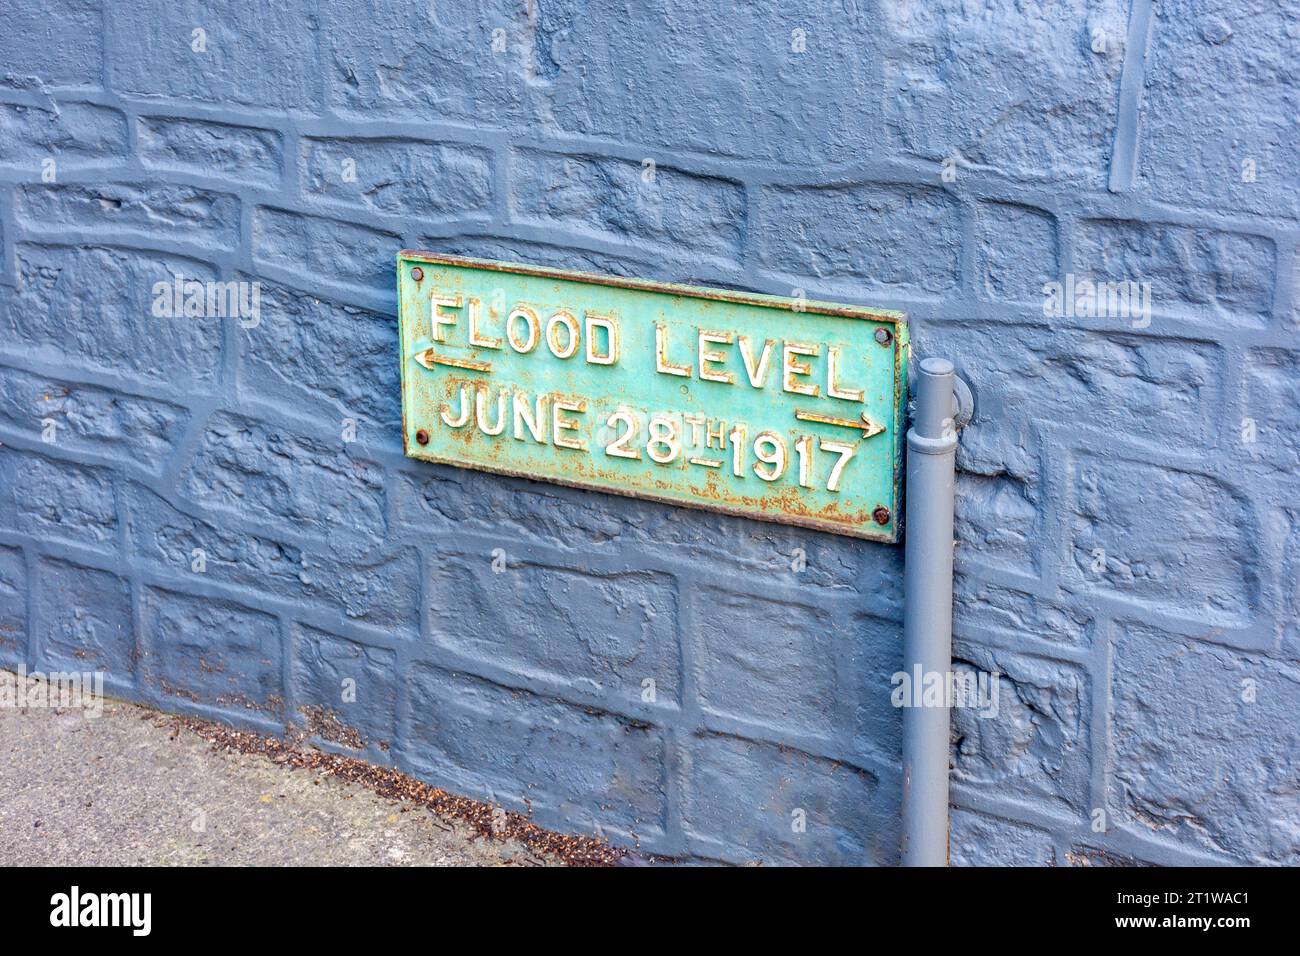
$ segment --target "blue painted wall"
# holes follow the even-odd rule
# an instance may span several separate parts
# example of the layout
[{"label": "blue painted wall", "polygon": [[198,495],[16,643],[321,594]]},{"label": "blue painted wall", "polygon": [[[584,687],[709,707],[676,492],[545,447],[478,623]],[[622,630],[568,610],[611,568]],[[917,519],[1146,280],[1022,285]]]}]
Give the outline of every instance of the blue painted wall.
[{"label": "blue painted wall", "polygon": [[[1300,854],[1300,571],[1297,114],[1300,14],[1275,0],[1000,3],[874,0],[814,3],[539,0],[530,3],[7,0],[0,32],[0,663],[31,668],[106,667],[113,693],[274,733],[290,721],[441,786],[531,812],[541,824],[691,858],[842,863],[896,862],[900,722],[887,679],[900,666],[900,548],[404,461],[400,448],[392,257],[405,247],[901,308],[910,313],[917,353],[950,355],[978,393],[979,412],[960,449],[956,650],[962,667],[1002,674],[998,717],[954,719],[954,863],[1295,862]],[[152,287],[174,276],[260,282],[260,321],[154,317]],[[1070,276],[1151,284],[1150,319],[1044,315],[1043,284]]]}]

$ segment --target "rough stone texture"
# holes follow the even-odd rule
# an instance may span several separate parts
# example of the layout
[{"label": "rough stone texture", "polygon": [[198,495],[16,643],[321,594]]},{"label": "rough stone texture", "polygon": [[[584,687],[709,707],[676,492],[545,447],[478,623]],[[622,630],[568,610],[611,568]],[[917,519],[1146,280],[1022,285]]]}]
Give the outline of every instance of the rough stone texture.
[{"label": "rough stone texture", "polygon": [[[278,284],[261,282],[260,323],[244,331],[244,375],[258,394],[294,406],[311,407],[319,411],[323,420],[341,437],[347,417],[355,421],[357,439],[372,442],[386,438],[400,442],[400,432],[393,432],[401,420],[399,370],[392,354],[396,325],[395,317],[334,302]],[[344,356],[357,374],[338,376],[336,363],[326,356]],[[241,274],[242,281],[255,282],[257,277]],[[357,422],[360,417],[368,418],[373,427]]]},{"label": "rough stone texture", "polygon": [[1057,865],[1057,854],[1049,833],[1040,830],[1015,824],[1001,819],[986,817],[970,811],[958,810],[951,815],[951,864],[957,866],[1044,866]]},{"label": "rough stone texture", "polygon": [[[816,758],[804,753],[727,736],[707,735],[695,740],[691,755],[691,783],[686,825],[688,845],[699,855],[736,863],[768,862],[789,863],[811,858],[838,865],[881,862],[880,847],[872,846],[871,837],[891,828],[891,822],[872,819],[872,797],[878,783],[869,772],[834,761]],[[884,859],[889,860],[894,848],[887,847]]]},{"label": "rough stone texture", "polygon": [[[530,44],[522,34],[528,19],[523,6],[504,0],[472,5],[448,4],[418,9],[396,0],[367,0],[361,4],[334,0],[321,5],[325,12],[323,63],[331,105],[358,117],[373,114],[404,117],[470,119],[498,125],[528,115],[528,105],[538,98],[529,88]],[[501,29],[508,50],[494,49],[493,30]]]},{"label": "rough stone texture", "polygon": [[[831,735],[836,723],[836,711],[827,703],[837,698],[836,656],[831,648],[851,637],[833,626],[831,614],[816,608],[711,588],[693,589],[693,618],[697,624],[694,636],[699,664],[699,701],[705,711],[764,724],[777,735],[784,729],[803,733]],[[740,613],[751,619],[754,633],[750,640],[737,643],[732,623]]]},{"label": "rough stone texture", "polygon": [[238,232],[239,206],[236,197],[185,187],[107,183],[90,187],[61,185],[20,187],[16,193],[15,211],[21,221],[37,229],[56,227],[137,236],[147,240],[169,242],[191,242],[224,246],[234,245]]},{"label": "rough stone texture", "polygon": [[[1217,7],[1184,0],[1156,4],[1158,19],[1154,29],[1143,115],[1148,147],[1142,151],[1140,187],[1162,201],[1300,220],[1300,196],[1290,183],[1287,171],[1300,151],[1300,126],[1296,122],[1300,66],[1293,51],[1300,25],[1300,12],[1290,5],[1261,0],[1245,0],[1227,7]],[[1191,100],[1202,107],[1193,111],[1182,108]]]},{"label": "rough stone texture", "polygon": [[1091,614],[1088,608],[1046,602],[1029,591],[980,579],[977,574],[958,571],[955,598],[956,632],[959,636],[968,629],[980,639],[995,635],[1011,641],[1035,639],[1075,648],[1087,645],[1091,639],[1089,626]]},{"label": "rough stone texture", "polygon": [[[16,350],[18,355],[50,359],[59,365],[79,368],[84,374],[125,373],[156,385],[208,384],[216,377],[222,350],[221,328],[217,319],[159,319],[152,315],[155,283],[172,283],[177,273],[204,282],[216,275],[208,264],[175,256],[110,247],[22,245],[17,250],[17,289],[6,293],[0,305],[0,350]],[[186,397],[178,390],[170,393],[178,398]]]},{"label": "rough stone texture", "polygon": [[[891,148],[939,163],[950,158],[960,167],[984,168],[1022,178],[1031,177],[1062,181],[1077,180],[1096,188],[1104,182],[1116,124],[1116,107],[1126,34],[1126,5],[1120,0],[1069,0],[1060,4],[971,4],[956,0],[933,3],[887,0],[881,6],[883,25],[888,31],[884,77],[885,122]],[[1103,35],[1102,51],[1096,51],[1097,30]]]},{"label": "rough stone texture", "polygon": [[[1279,654],[1288,661],[1300,663],[1300,591],[1290,588],[1290,594],[1283,597],[1283,605],[1287,610],[1287,616],[1280,628]],[[1285,529],[1286,537],[1282,574],[1282,580],[1295,580],[1300,573],[1300,509],[1285,508],[1283,519],[1278,522]]]},{"label": "rough stone texture", "polygon": [[1189,312],[1237,326],[1254,327],[1266,324],[1272,300],[1277,261],[1273,241],[1265,237],[1155,223],[1089,220],[1080,225],[1075,248],[1075,270],[1080,276],[1099,281],[1133,281],[1151,284],[1152,311],[1159,313]]},{"label": "rough stone texture", "polygon": [[[897,860],[901,712],[889,700],[900,652],[902,549],[412,461],[400,455],[393,257],[404,246],[617,274],[874,304],[908,311],[916,355],[949,354],[977,393],[977,413],[959,448],[955,623],[960,671],[999,676],[997,711],[954,715],[953,861],[960,864],[1297,863],[1295,692],[1300,653],[1299,237],[1292,161],[1297,150],[1296,11],[1272,2],[1070,0],[1054,4],[649,2],[630,9],[614,0],[163,4],[11,0],[0,37],[0,662],[105,668],[115,694],[271,733],[292,722],[327,744],[480,799],[497,799],[556,829],[601,833],[657,853],[731,862],[892,863]],[[155,283],[182,280],[259,282],[260,321],[154,315]],[[1047,310],[1046,283],[1150,282],[1150,316]]]},{"label": "rough stone texture", "polygon": [[[977,248],[979,256],[978,275],[985,294],[993,300],[1032,303],[1042,302],[1042,285],[1059,277],[1059,229],[1052,215],[1044,210],[1009,203],[991,202],[978,206]],[[1036,260],[1037,269],[1025,269],[1026,262]]]},{"label": "rough stone texture", "polygon": [[854,287],[898,293],[906,288],[915,293],[939,293],[954,286],[958,281],[959,205],[941,189],[890,184],[871,184],[840,187],[775,187],[767,191],[762,202],[765,229],[761,231],[760,252],[764,265],[776,273],[788,273],[841,283],[851,279]]},{"label": "rough stone texture", "polygon": [[301,149],[303,191],[308,198],[322,198],[376,212],[410,216],[429,215],[458,219],[484,213],[492,200],[491,154],[485,150],[452,144],[396,140],[327,139],[305,139]]},{"label": "rough stone texture", "polygon": [[[204,520],[140,485],[130,485],[124,492],[134,555],[164,576],[185,575],[193,582],[210,580],[253,591],[258,604],[279,598],[302,607],[316,607],[332,618],[385,629],[390,634],[416,629],[419,616],[419,557],[405,549],[390,553],[338,549],[316,541],[304,542],[291,531],[273,532],[260,521],[238,521],[225,516]],[[196,550],[202,552],[204,571],[195,572]],[[206,576],[201,579],[189,577],[197,572]]]},{"label": "rough stone texture", "polygon": [[382,479],[377,465],[351,457],[341,441],[331,442],[294,434],[278,426],[224,413],[210,418],[201,440],[178,482],[189,498],[201,504],[249,513],[254,517],[325,536],[340,532],[367,537],[382,538],[384,531]]},{"label": "rough stone texture", "polygon": [[[1300,863],[1300,737],[1294,717],[1300,704],[1300,669],[1288,664],[1177,639],[1141,625],[1124,624],[1115,643],[1115,732],[1111,743],[1115,765],[1111,797],[1119,827],[1171,832],[1180,839],[1226,854],[1237,848],[1250,863]],[[1272,741],[1267,756],[1250,760],[1261,739]]]},{"label": "rough stone texture", "polygon": [[643,242],[730,259],[738,258],[743,240],[745,196],[737,183],[650,164],[590,157],[527,152],[513,158],[511,207],[515,218],[547,228],[580,233],[586,230],[600,237],[622,242]]},{"label": "rough stone texture", "polygon": [[1057,804],[1064,810],[1084,815],[1088,801],[1088,728],[1085,717],[1088,700],[1087,679],[1072,666],[976,645],[967,638],[954,643],[954,670],[957,674],[988,675],[997,675],[997,692],[971,706],[954,708],[953,729],[954,743],[953,782],[1042,805]]},{"label": "rough stone texture", "polygon": [[1169,613],[1225,625],[1249,623],[1259,606],[1258,569],[1236,557],[1251,548],[1251,515],[1246,497],[1225,481],[1197,473],[1108,458],[1080,458],[1073,477],[1076,495],[1072,508],[1072,566],[1066,567],[1065,576],[1085,591],[1119,592],[1139,603],[1163,607]]},{"label": "rough stone texture", "polygon": [[386,648],[369,646],[305,626],[299,628],[295,637],[295,683],[297,720],[331,743],[360,749],[372,742],[382,751],[388,751],[396,732],[396,706],[400,684],[394,651]]},{"label": "rough stone texture", "polygon": [[18,4],[6,7],[4,30],[0,37],[0,85],[19,89],[49,86],[97,86],[101,80],[104,52],[104,4],[98,0],[54,0],[43,4]]},{"label": "rough stone texture", "polygon": [[112,480],[105,471],[9,449],[0,449],[0,488],[0,519],[5,527],[31,536],[74,541],[106,549],[116,549],[118,523]]},{"label": "rough stone texture", "polygon": [[112,9],[110,35],[118,49],[108,57],[108,79],[113,88],[148,101],[163,98],[286,110],[318,104],[320,87],[317,55],[319,19],[313,12],[290,5],[266,6],[235,0],[181,0],[166,4],[142,4]]},{"label": "rough stone texture", "polygon": [[1020,436],[1039,421],[1064,421],[1086,402],[1090,427],[1104,433],[1158,446],[1172,442],[1191,449],[1214,445],[1220,436],[1218,416],[1225,399],[1224,350],[1212,341],[1141,335],[1132,330],[1086,330],[1054,328],[1047,323],[1001,325],[967,320],[956,329],[945,329],[944,340],[952,354],[987,356],[969,372],[970,384],[981,391],[980,415],[990,423],[984,434],[973,436],[962,451],[967,468],[986,457],[997,462],[997,471],[1020,475],[1038,470],[1037,462],[1027,455],[1010,468],[1006,464],[1006,452],[985,453],[996,439],[990,436]]},{"label": "rough stone texture", "polygon": [[1300,439],[1291,416],[1291,411],[1300,406],[1300,352],[1287,349],[1263,349],[1247,354],[1246,384],[1244,414],[1236,430],[1241,449],[1249,455],[1292,473],[1300,462]]},{"label": "rough stone texture", "polygon": [[253,214],[253,252],[255,257],[296,274],[299,281],[303,279],[302,270],[310,270],[311,275],[327,282],[341,282],[386,287],[392,284],[393,260],[399,241],[396,235],[336,220],[316,219],[313,227],[304,229],[304,216],[282,209],[258,207]]},{"label": "rough stone texture", "polygon": [[430,611],[429,629],[434,640],[468,657],[496,661],[522,673],[538,673],[555,684],[576,686],[614,700],[637,701],[653,690],[653,703],[669,704],[680,697],[681,678],[675,636],[680,631],[673,580],[669,575],[638,573],[594,574],[582,570],[511,560],[503,548],[490,553],[442,556],[430,573],[426,593]]},{"label": "rough stone texture", "polygon": [[409,673],[411,704],[403,734],[402,761],[426,775],[462,790],[486,794],[509,808],[530,809],[539,820],[573,819],[583,825],[617,832],[625,838],[661,836],[665,821],[664,749],[659,729],[613,714],[575,707],[490,682],[418,666]]},{"label": "rough stone texture", "polygon": [[277,185],[282,174],[283,156],[282,136],[274,130],[162,116],[144,116],[137,121],[137,151],[141,161],[146,166],[272,186]]},{"label": "rough stone texture", "polygon": [[56,168],[70,164],[123,158],[127,148],[127,128],[125,116],[116,109],[89,103],[56,101],[37,106],[24,103],[0,103],[0,164],[21,166],[35,176],[43,160],[55,159]]},{"label": "rough stone texture", "polygon": [[157,588],[149,588],[142,598],[144,647],[141,653],[144,680],[154,684],[166,695],[234,707],[243,706],[253,710],[279,710],[283,701],[280,674],[281,642],[278,623],[274,617],[227,602],[176,593]]},{"label": "rough stone texture", "polygon": [[17,369],[6,369],[0,376],[0,424],[16,433],[82,454],[131,457],[138,466],[155,471],[163,468],[181,436],[188,416],[184,408],[172,403],[136,397],[111,389],[94,387],[31,374]]},{"label": "rough stone texture", "polygon": [[0,660],[8,666],[14,666],[24,661],[27,642],[26,609],[28,594],[26,565],[22,551],[15,547],[0,547]]},{"label": "rough stone texture", "polygon": [[54,559],[43,559],[39,566],[34,612],[37,623],[32,632],[33,645],[28,649],[28,660],[38,668],[45,670],[103,670],[109,679],[119,683],[132,680],[138,664],[138,651],[131,610],[131,589],[128,581],[108,571],[77,565]]}]

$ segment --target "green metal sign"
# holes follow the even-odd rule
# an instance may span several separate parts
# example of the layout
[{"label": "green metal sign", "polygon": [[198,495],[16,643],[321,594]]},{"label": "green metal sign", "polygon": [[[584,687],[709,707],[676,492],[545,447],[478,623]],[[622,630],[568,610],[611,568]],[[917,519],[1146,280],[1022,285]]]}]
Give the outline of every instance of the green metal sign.
[{"label": "green metal sign", "polygon": [[397,257],[404,447],[409,457],[894,542],[898,533],[900,464],[908,350],[906,326],[901,313],[404,251]]}]

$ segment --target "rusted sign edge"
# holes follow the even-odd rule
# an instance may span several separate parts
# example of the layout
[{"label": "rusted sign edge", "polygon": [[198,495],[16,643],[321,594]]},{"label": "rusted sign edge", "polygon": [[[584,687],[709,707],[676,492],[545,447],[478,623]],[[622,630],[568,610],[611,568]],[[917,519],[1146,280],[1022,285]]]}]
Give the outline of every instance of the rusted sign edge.
[{"label": "rusted sign edge", "polygon": [[741,304],[889,323],[897,327],[906,324],[906,315],[901,312],[771,295],[567,270],[505,261],[486,260],[421,251],[405,250],[398,253],[397,261],[432,263],[549,278]]},{"label": "rusted sign edge", "polygon": [[[905,515],[902,500],[908,373],[910,346],[906,314],[902,312],[809,300],[583,272],[507,261],[488,260],[417,250],[400,250],[395,258],[399,321],[398,342],[404,456],[416,460],[587,491],[591,491],[802,528],[894,545],[900,540]],[[555,477],[541,477],[505,467],[489,467],[481,462],[441,456],[418,446],[411,447],[407,422],[407,389],[411,386],[402,349],[404,336],[401,288],[403,263],[431,263],[570,281],[846,318],[893,324],[894,388],[892,519],[885,529],[866,522],[858,526],[787,514],[779,516],[742,508],[675,498],[650,491],[631,490]]]}]

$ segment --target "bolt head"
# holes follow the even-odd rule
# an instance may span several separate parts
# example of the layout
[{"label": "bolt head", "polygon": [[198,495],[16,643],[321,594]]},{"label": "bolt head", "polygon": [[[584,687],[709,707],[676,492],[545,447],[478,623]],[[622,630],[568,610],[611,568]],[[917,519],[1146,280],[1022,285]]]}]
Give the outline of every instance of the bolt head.
[{"label": "bolt head", "polygon": [[411,272],[411,276],[414,281],[418,282],[422,280],[424,276],[423,271],[420,267],[414,267]]},{"label": "bolt head", "polygon": [[882,345],[888,345],[892,339],[892,334],[889,330],[882,328],[876,330],[875,334],[875,338],[878,343]]},{"label": "bolt head", "polygon": [[877,506],[872,513],[873,520],[879,525],[883,526],[889,523],[891,516],[889,509],[883,506]]},{"label": "bolt head", "polygon": [[428,444],[430,439],[428,431],[421,429],[416,431],[415,438],[416,442],[422,446]]}]

